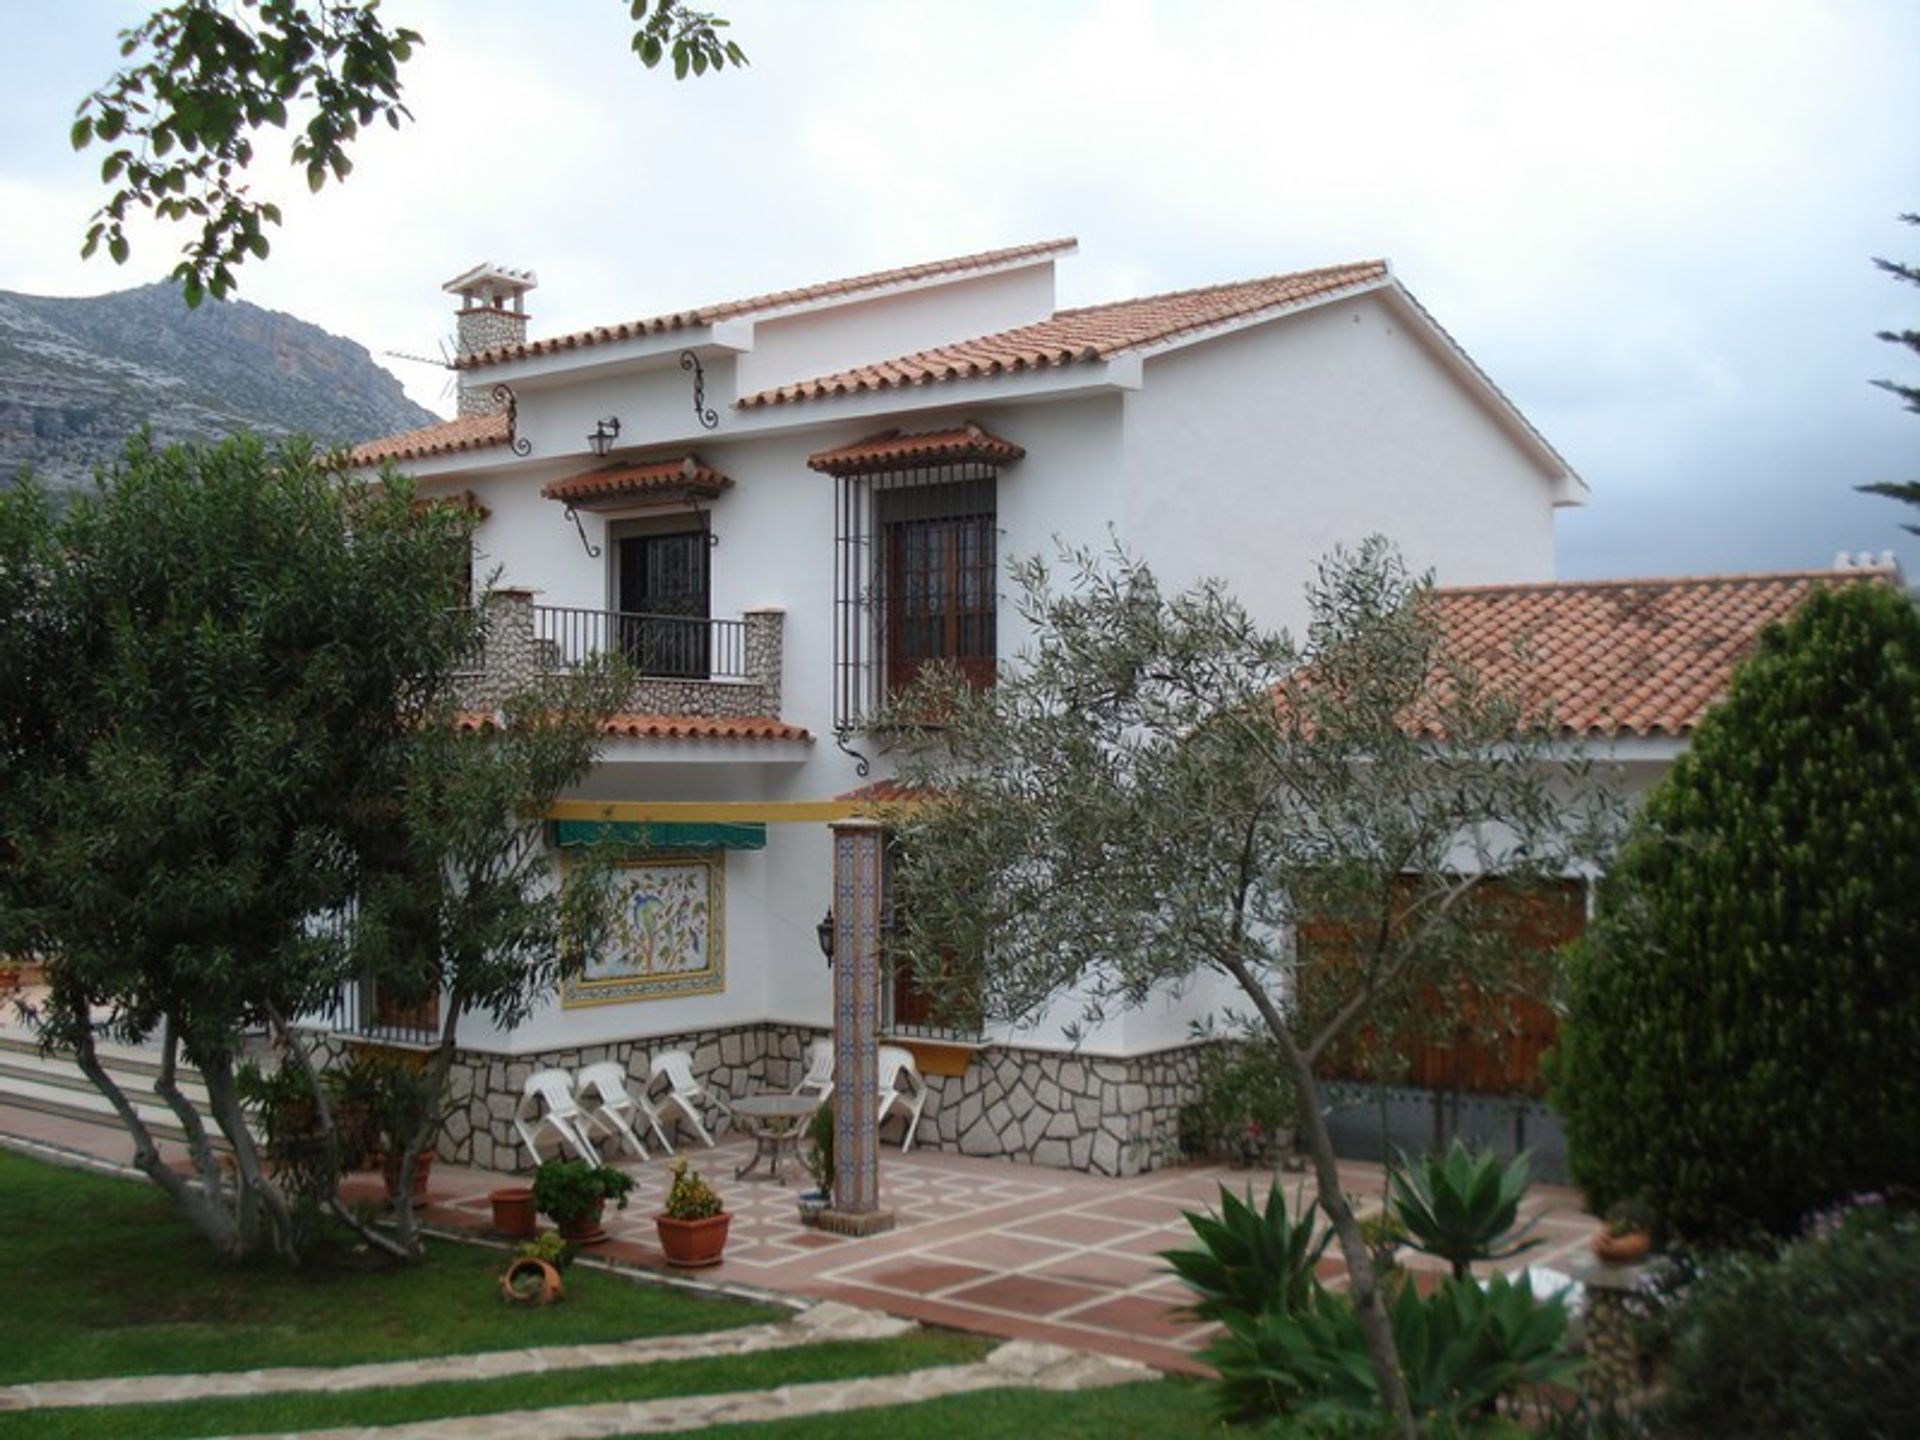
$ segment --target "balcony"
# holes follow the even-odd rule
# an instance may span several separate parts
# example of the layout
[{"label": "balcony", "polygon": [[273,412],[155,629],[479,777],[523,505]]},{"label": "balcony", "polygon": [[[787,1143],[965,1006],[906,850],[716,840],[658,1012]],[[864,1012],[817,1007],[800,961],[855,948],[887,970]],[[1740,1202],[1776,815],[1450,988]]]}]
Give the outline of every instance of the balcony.
[{"label": "balcony", "polygon": [[507,589],[486,596],[487,624],[483,647],[464,679],[463,703],[472,709],[492,710],[510,693],[602,654],[623,654],[640,672],[620,707],[626,713],[724,718],[778,718],[780,712],[784,613],[776,609],[752,610],[735,619],[642,614],[534,604],[531,591]]}]

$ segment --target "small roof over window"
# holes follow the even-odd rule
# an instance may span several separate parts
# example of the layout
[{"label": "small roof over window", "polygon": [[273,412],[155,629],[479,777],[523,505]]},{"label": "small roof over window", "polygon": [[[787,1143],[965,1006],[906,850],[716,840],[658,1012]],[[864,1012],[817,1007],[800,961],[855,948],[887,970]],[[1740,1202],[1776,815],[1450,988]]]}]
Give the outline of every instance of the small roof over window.
[{"label": "small roof over window", "polygon": [[970,422],[957,428],[928,432],[908,433],[895,429],[843,447],[814,454],[808,460],[809,468],[835,476],[862,475],[970,463],[1000,465],[1021,459],[1025,453],[1023,447],[996,436]]},{"label": "small roof over window", "polygon": [[620,509],[651,502],[668,503],[716,497],[734,484],[730,478],[700,462],[694,455],[672,459],[614,465],[550,483],[542,488],[543,496],[582,510]]}]

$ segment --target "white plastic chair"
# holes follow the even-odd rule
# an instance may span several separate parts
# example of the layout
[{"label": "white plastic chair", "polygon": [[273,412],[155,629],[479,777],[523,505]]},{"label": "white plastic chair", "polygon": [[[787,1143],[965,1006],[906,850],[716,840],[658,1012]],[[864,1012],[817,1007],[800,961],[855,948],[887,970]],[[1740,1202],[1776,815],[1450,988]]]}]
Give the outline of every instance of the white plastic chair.
[{"label": "white plastic chair", "polygon": [[615,1135],[639,1158],[646,1159],[647,1151],[634,1120],[640,1116],[658,1138],[660,1143],[670,1154],[672,1149],[658,1113],[644,1095],[635,1096],[629,1087],[625,1070],[618,1061],[605,1061],[583,1067],[578,1074],[577,1094],[585,1112],[585,1128]]},{"label": "white plastic chair", "polygon": [[601,1161],[586,1133],[586,1116],[576,1101],[571,1081],[566,1071],[559,1069],[545,1069],[529,1074],[513,1118],[513,1124],[536,1166],[542,1161],[537,1142],[542,1132],[551,1128],[562,1146],[571,1148],[577,1156],[597,1165]]},{"label": "white plastic chair", "polygon": [[814,1096],[823,1104],[831,1097],[835,1081],[835,1053],[833,1040],[829,1037],[815,1039],[808,1047],[806,1071],[791,1092],[796,1095],[807,1094]]},{"label": "white plastic chair", "polygon": [[896,1112],[896,1105],[906,1120],[901,1144],[902,1154],[910,1149],[928,1093],[911,1052],[899,1046],[881,1046],[878,1051],[879,1099],[876,1128]]},{"label": "white plastic chair", "polygon": [[693,1076],[690,1054],[682,1049],[658,1053],[652,1059],[649,1090],[654,1082],[664,1078],[668,1086],[668,1092],[659,1103],[657,1110],[663,1122],[670,1121],[675,1113],[685,1121],[706,1146],[712,1147],[715,1143],[702,1120],[697,1105],[708,1093]]}]

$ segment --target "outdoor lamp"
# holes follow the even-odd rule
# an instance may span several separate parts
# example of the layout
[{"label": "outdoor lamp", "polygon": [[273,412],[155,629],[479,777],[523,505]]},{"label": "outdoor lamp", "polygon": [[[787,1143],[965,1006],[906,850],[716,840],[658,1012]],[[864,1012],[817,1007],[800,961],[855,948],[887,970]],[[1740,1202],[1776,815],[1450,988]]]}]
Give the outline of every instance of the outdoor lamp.
[{"label": "outdoor lamp", "polygon": [[616,416],[597,421],[595,430],[586,437],[592,452],[598,457],[606,457],[610,452],[613,442],[621,432],[621,422]]},{"label": "outdoor lamp", "polygon": [[830,969],[833,963],[834,949],[835,920],[831,907],[816,927],[816,936],[819,947]]}]

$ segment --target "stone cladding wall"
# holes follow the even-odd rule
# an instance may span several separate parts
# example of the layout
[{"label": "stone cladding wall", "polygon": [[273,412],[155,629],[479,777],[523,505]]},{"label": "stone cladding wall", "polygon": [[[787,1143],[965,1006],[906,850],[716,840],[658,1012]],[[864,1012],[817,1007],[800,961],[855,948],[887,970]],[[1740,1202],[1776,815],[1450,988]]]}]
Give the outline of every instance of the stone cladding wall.
[{"label": "stone cladding wall", "polygon": [[[1113,1176],[1133,1175],[1178,1162],[1178,1111],[1198,1093],[1198,1047],[1191,1045],[1143,1056],[1115,1059],[993,1045],[975,1051],[963,1076],[924,1075],[929,1094],[916,1135],[915,1147]],[[636,1088],[647,1080],[653,1053],[688,1049],[697,1075],[713,1095],[726,1100],[765,1090],[788,1091],[802,1075],[807,1044],[827,1031],[782,1024],[759,1024],[566,1048],[514,1057],[465,1050],[458,1052],[449,1079],[450,1116],[437,1150],[449,1162],[507,1171],[532,1168],[510,1122],[528,1074],[552,1066],[568,1070],[610,1059],[622,1064]],[[340,1037],[327,1036],[319,1048],[329,1064],[344,1053]],[[900,1135],[899,1122],[889,1119],[883,1133],[890,1142]],[[717,1107],[706,1116],[710,1130],[721,1114]]]},{"label": "stone cladding wall", "polygon": [[[749,611],[743,616],[745,679],[705,681],[639,677],[621,704],[625,713],[732,718],[779,718],[782,682],[784,614],[778,609]],[[506,588],[486,597],[489,622],[484,653],[462,680],[462,705],[471,710],[492,711],[512,692],[553,673],[553,656],[537,635],[533,592]]]},{"label": "stone cladding wall", "polygon": [[[466,356],[500,346],[523,343],[527,336],[529,316],[525,313],[490,307],[467,307],[456,311],[456,354]],[[494,396],[495,383],[491,370],[484,368],[473,372],[461,372],[457,393],[457,413],[459,417],[480,416],[498,413],[505,408],[504,401]]]},{"label": "stone cladding wall", "polygon": [[1141,1056],[1115,1058],[991,1046],[976,1052],[963,1076],[925,1076],[930,1094],[916,1136],[916,1146],[1115,1176],[1133,1175],[1178,1161],[1178,1110],[1197,1095],[1199,1075],[1196,1045]]}]

